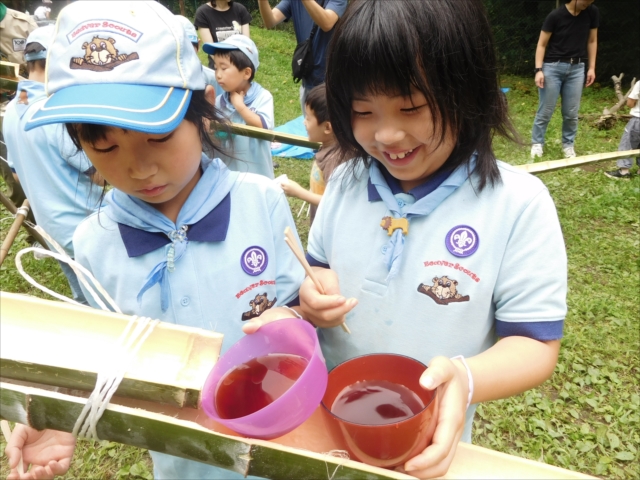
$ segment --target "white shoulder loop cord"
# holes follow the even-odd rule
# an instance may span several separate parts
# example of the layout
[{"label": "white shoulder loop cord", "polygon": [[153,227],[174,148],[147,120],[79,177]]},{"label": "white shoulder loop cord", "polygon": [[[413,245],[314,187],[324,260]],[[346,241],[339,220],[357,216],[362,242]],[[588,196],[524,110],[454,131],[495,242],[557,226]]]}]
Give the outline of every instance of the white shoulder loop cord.
[{"label": "white shoulder loop cord", "polygon": [[463,355],[458,355],[450,358],[453,360],[460,360],[466,370],[468,381],[469,392],[467,402],[466,409],[468,409],[471,403],[473,397],[474,389],[474,383],[472,374],[470,369]]},{"label": "white shoulder loop cord", "polygon": [[[159,321],[144,317],[132,316],[118,340],[112,353],[112,359],[107,370],[98,373],[95,387],[76,422],[73,431],[74,436],[86,437],[98,440],[97,424],[126,373],[128,365],[132,362],[141,346],[151,333]],[[123,313],[112,298],[87,269],[67,255],[63,248],[54,240],[38,225],[34,227],[58,252],[55,252],[41,248],[30,247],[19,251],[16,255],[15,260],[16,266],[21,275],[32,285],[60,300],[77,305],[83,305],[78,302],[55,292],[41,285],[25,272],[22,266],[21,258],[24,254],[32,251],[41,253],[67,263],[75,272],[79,280],[101,308],[106,311],[110,311],[102,300],[101,295],[116,313]],[[89,283],[88,279],[92,282],[99,295]]]}]

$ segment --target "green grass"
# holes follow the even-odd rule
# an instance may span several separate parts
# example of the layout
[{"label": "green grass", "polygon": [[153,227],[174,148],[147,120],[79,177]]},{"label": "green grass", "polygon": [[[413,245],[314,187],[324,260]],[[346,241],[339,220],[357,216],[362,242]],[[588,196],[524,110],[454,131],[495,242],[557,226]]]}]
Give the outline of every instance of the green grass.
[{"label": "green grass", "polygon": [[[640,478],[638,455],[639,448],[640,307],[639,251],[640,175],[628,180],[615,181],[603,176],[604,171],[615,167],[615,161],[586,167],[562,170],[538,175],[548,187],[556,203],[566,242],[569,264],[568,312],[559,363],[552,378],[540,387],[508,399],[485,403],[478,408],[474,432],[474,443],[492,449],[607,478]],[[292,83],[289,68],[295,40],[290,31],[268,31],[253,27],[251,34],[260,49],[261,66],[256,79],[274,95],[277,126],[300,115],[297,86]],[[67,478],[151,478],[151,466],[147,452],[108,442],[81,442]],[[537,93],[531,78],[505,77],[502,85],[511,89],[507,96],[514,123],[524,140],[528,142],[537,104]],[[591,120],[582,119],[575,148],[579,154],[615,151],[624,126],[621,121],[611,130],[596,130]],[[54,261],[25,261],[27,270],[48,286],[68,294],[65,278]],[[584,91],[581,114],[596,114],[614,103],[615,96],[611,88],[593,87]],[[17,275],[11,254],[0,269],[0,286],[3,290],[41,295]],[[277,158],[276,175],[284,173],[308,188],[310,162]],[[528,146],[517,146],[496,138],[495,148],[498,158],[512,164],[530,163]],[[549,127],[543,161],[561,158],[560,131],[560,112],[556,111]],[[308,234],[308,220],[304,214],[295,220],[304,244]],[[298,199],[289,199],[294,218],[302,205]],[[22,231],[12,252],[27,246]],[[5,458],[0,463],[0,477],[8,474]],[[10,221],[1,224],[4,237]]]}]

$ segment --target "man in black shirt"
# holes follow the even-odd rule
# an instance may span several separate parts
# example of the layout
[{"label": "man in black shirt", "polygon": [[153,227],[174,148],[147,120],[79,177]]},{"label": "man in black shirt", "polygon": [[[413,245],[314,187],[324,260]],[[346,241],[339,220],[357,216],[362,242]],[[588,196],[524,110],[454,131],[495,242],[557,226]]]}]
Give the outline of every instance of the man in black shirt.
[{"label": "man in black shirt", "polygon": [[539,105],[533,127],[531,158],[542,157],[546,130],[556,105],[558,95],[562,97],[562,145],[564,158],[575,157],[574,143],[578,125],[578,114],[582,89],[585,84],[585,64],[589,66],[586,75],[586,87],[590,86],[595,81],[595,66],[597,47],[597,31],[599,24],[599,12],[596,6],[592,4],[595,0],[568,0],[565,5],[551,12],[546,18],[541,31],[535,55],[535,82],[539,89]]}]

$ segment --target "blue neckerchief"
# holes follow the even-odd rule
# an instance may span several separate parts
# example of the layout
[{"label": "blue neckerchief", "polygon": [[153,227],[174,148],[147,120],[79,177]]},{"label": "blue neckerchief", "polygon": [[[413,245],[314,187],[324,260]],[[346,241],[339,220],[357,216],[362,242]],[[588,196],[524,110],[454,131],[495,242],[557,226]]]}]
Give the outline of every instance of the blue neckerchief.
[{"label": "blue neckerchief", "polygon": [[[256,82],[252,82],[250,87],[243,99],[245,105],[250,106],[255,101],[259,94],[261,94],[264,89],[261,85]],[[221,106],[228,109],[232,111],[236,110],[230,100],[230,92],[225,92],[222,95],[222,99]]]},{"label": "blue neckerchief", "polygon": [[[206,242],[220,242],[225,240],[230,222],[231,194],[229,193],[214,209],[197,222],[189,226],[188,235],[189,241]],[[157,232],[151,232],[132,227],[118,222],[119,231],[128,255],[131,258],[144,255],[165,246],[171,242],[168,236],[163,233]]]},{"label": "blue neckerchief", "polygon": [[178,215],[175,224],[151,205],[141,200],[114,189],[107,194],[106,201],[110,208],[105,209],[105,213],[115,222],[137,229],[164,234],[172,242],[165,246],[166,259],[159,262],[148,275],[137,296],[138,302],[141,302],[144,293],[156,283],[161,283],[161,311],[167,311],[170,295],[167,274],[173,271],[177,262],[182,258],[188,245],[187,233],[190,226],[198,223],[227,197],[237,177],[237,173],[229,171],[220,159],[209,160],[203,153],[202,158],[202,176],[190,194]]},{"label": "blue neckerchief", "polygon": [[[44,83],[28,80],[23,80],[18,83],[16,92],[16,96],[13,102],[15,102],[15,107],[19,117],[22,118],[29,108],[36,102],[46,98]],[[26,92],[27,96],[27,103],[21,103],[22,91]]]},{"label": "blue neckerchief", "polygon": [[[428,215],[434,210],[461,185],[465,182],[475,168],[476,155],[474,155],[467,164],[460,165],[433,191],[410,205],[400,206],[393,194],[377,163],[373,160],[369,169],[370,181],[387,207],[395,218],[405,218],[409,220],[413,217]],[[387,280],[394,278],[399,271],[405,239],[401,230],[396,228],[383,251],[385,263],[389,272]]]}]

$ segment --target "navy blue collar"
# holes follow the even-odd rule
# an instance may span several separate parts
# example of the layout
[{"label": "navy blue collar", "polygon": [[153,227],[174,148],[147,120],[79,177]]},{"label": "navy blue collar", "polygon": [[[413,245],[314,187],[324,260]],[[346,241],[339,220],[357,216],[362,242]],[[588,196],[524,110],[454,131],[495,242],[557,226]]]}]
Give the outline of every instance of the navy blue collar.
[{"label": "navy blue collar", "polygon": [[[418,201],[437,189],[452,173],[448,170],[437,172],[420,185],[416,186],[407,193],[411,195]],[[402,189],[398,180],[390,174],[383,164],[378,162],[379,168],[393,194],[405,193]],[[368,201],[373,202],[382,200],[377,190],[369,177],[367,186],[368,194]]]},{"label": "navy blue collar", "polygon": [[[189,241],[210,242],[220,242],[225,240],[230,221],[231,195],[230,192],[215,208],[195,224],[189,226],[187,237]],[[141,256],[164,246],[170,243],[170,239],[164,233],[141,230],[118,222],[119,231],[129,257],[134,257]]]}]

